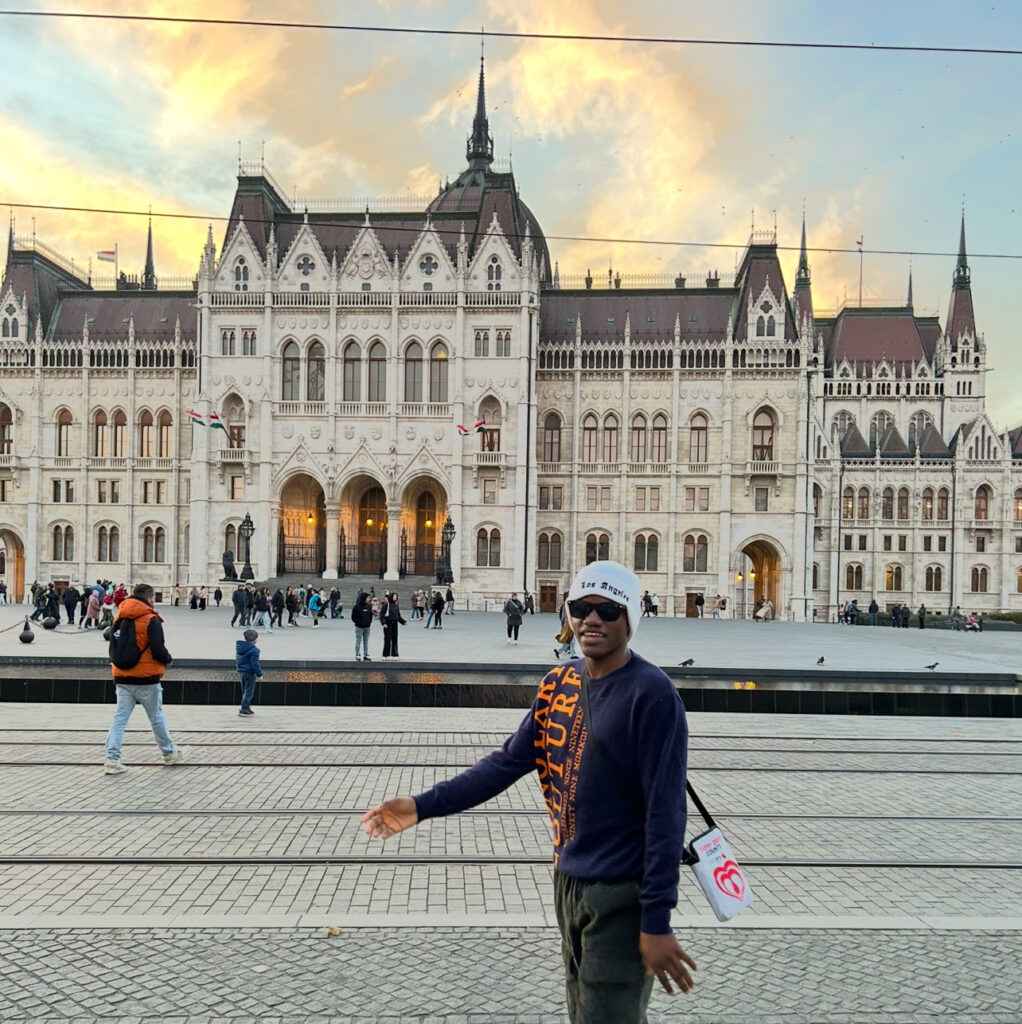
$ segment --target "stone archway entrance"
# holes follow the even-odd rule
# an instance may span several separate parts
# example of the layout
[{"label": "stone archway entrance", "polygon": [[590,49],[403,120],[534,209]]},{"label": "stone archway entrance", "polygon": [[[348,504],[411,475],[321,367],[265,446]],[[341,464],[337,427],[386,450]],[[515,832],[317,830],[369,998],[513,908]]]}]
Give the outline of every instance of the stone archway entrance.
[{"label": "stone archway entrance", "polygon": [[25,559],[24,546],[19,536],[9,529],[0,528],[0,578],[7,584],[7,603],[22,603],[25,596]]},{"label": "stone archway entrance", "polygon": [[293,573],[321,575],[326,567],[326,532],[327,522],[324,491],[318,482],[307,474],[300,474],[289,479],[280,494],[281,512],[278,530],[278,548],[277,569],[278,575]]},{"label": "stone archway entrance", "polygon": [[749,542],[739,551],[734,577],[733,618],[752,618],[762,599],[772,601],[775,619],[781,612],[781,576],[782,568],[781,557],[776,546],[768,540],[760,538]]}]

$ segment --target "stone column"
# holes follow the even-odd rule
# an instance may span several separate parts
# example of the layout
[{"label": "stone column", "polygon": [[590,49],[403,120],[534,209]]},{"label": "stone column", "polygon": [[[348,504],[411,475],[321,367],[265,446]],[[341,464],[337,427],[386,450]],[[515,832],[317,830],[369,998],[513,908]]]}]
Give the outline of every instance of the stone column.
[{"label": "stone column", "polygon": [[401,506],[399,502],[388,501],[387,508],[388,523],[387,536],[387,559],[384,577],[385,581],[395,581],[399,579],[401,510]]}]

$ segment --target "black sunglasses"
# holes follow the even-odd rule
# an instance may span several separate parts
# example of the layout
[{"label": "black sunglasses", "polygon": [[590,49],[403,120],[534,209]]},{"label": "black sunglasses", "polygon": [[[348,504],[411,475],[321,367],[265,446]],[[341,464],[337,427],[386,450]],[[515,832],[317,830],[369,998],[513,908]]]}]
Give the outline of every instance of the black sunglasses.
[{"label": "black sunglasses", "polygon": [[623,606],[611,601],[606,601],[598,603],[593,603],[583,600],[568,601],[568,610],[573,619],[583,620],[594,611],[603,622],[615,622],[625,610]]}]

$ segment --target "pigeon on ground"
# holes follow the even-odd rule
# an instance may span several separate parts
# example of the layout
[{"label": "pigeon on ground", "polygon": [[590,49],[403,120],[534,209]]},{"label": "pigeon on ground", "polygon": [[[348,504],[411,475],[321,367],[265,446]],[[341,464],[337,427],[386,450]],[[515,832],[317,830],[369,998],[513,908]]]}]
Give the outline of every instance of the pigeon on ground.
[{"label": "pigeon on ground", "polygon": [[925,666],[926,669],[933,671],[938,667],[939,661]]},{"label": "pigeon on ground", "polygon": [[679,663],[683,667],[689,667],[694,665],[694,658],[689,658]]},{"label": "pigeon on ground", "polygon": [[817,659],[816,665],[823,665],[825,661],[824,655]]}]

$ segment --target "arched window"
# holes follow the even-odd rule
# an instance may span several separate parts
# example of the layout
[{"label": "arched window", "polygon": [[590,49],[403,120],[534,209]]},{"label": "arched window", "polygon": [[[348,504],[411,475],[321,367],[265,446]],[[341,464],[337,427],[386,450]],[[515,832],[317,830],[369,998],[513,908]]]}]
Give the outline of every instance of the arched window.
[{"label": "arched window", "polygon": [[235,291],[248,291],[249,271],[244,257],[239,257],[235,263],[234,272],[234,287]]},{"label": "arched window", "polygon": [[971,572],[971,592],[976,593],[986,593],[988,590],[988,569],[985,567],[974,567]]},{"label": "arched window", "polygon": [[667,448],[667,418],[662,414],[658,414],[653,417],[651,433],[651,461],[658,463],[666,462],[668,457]]},{"label": "arched window", "polygon": [[928,592],[938,592],[942,590],[942,568],[938,566],[926,567],[925,574],[925,590]]},{"label": "arched window", "polygon": [[282,353],[282,401],[300,401],[301,397],[300,382],[300,353],[298,345],[293,341],[289,341],[285,346]]},{"label": "arched window", "polygon": [[773,416],[768,410],[761,410],[756,413],[753,421],[752,442],[752,460],[757,461],[772,461],[774,457],[774,444],[775,424]]},{"label": "arched window", "polygon": [[345,347],[343,355],[343,402],[357,402],[361,400],[361,350],[359,345],[352,341]]},{"label": "arched window", "polygon": [[97,560],[101,562],[119,562],[119,529],[115,526],[101,526],[98,532],[97,555]]},{"label": "arched window", "polygon": [[498,256],[492,256],[487,267],[487,287],[488,291],[501,291],[502,268]]},{"label": "arched window", "polygon": [[5,404],[0,404],[0,454],[12,454],[13,446],[13,419],[11,409]]},{"label": "arched window", "polygon": [[449,364],[447,347],[441,342],[436,342],[430,352],[430,402],[444,404],[448,402],[448,382]]},{"label": "arched window", "polygon": [[885,589],[888,591],[902,591],[902,567],[897,565],[888,565],[885,569]]},{"label": "arched window", "polygon": [[861,487],[858,492],[857,499],[857,518],[860,520],[866,520],[870,518],[870,493],[868,487]]},{"label": "arched window", "polygon": [[386,401],[386,350],[382,342],[377,341],[369,348],[369,364],[368,401],[381,403]]},{"label": "arched window", "polygon": [[934,490],[930,487],[925,487],[922,494],[921,516],[924,521],[932,521],[934,517]]},{"label": "arched window", "polygon": [[771,315],[767,317],[766,332],[768,337],[774,337],[776,333],[776,329],[775,318]]},{"label": "arched window", "polygon": [[139,418],[138,431],[138,456],[144,458],[154,456],[154,421],[152,413],[144,409]]},{"label": "arched window", "polygon": [[161,527],[146,527],[143,531],[143,561],[150,563],[161,563],[166,561],[166,545],[165,530]]},{"label": "arched window", "polygon": [[158,446],[157,450],[159,458],[169,458],[173,457],[173,425],[172,416],[169,411],[165,410],[159,415],[158,428]]},{"label": "arched window", "polygon": [[844,488],[842,496],[842,518],[848,520],[854,518],[854,505],[855,493],[853,488],[849,486]]},{"label": "arched window", "polygon": [[587,565],[595,561],[609,559],[609,536],[604,533],[598,535],[594,533],[589,533],[586,537],[586,553],[585,560]]},{"label": "arched window", "polygon": [[224,550],[229,551],[236,555],[238,554],[238,534],[236,528],[233,524],[229,524],[225,530]]},{"label": "arched window", "polygon": [[708,419],[703,413],[694,414],[690,421],[689,448],[689,462],[697,464],[707,463]]},{"label": "arched window", "polygon": [[871,421],[869,442],[870,448],[875,449],[880,440],[889,426],[893,424],[894,420],[892,415],[885,411],[881,411],[874,416]]},{"label": "arched window", "polygon": [[619,426],[617,416],[610,413],[604,420],[603,429],[603,463],[608,464],[617,464],[619,456]]},{"label": "arched window", "polygon": [[885,487],[882,493],[882,498],[881,502],[882,508],[881,518],[884,520],[894,520],[894,501],[895,493],[893,487]]},{"label": "arched window", "polygon": [[232,356],[236,354],[236,338],[235,331],[231,329],[225,329],[221,331],[221,354],[225,356]]},{"label": "arched window", "polygon": [[838,444],[843,440],[846,433],[855,422],[853,415],[847,411],[841,411],[835,417],[832,423],[831,432],[832,442]]},{"label": "arched window", "polygon": [[821,509],[823,506],[823,491],[819,484],[813,484],[813,510],[814,518],[819,518],[821,514]]},{"label": "arched window", "polygon": [[756,337],[762,337],[765,335],[765,318],[761,315],[757,317],[756,326]]},{"label": "arched window", "polygon": [[556,463],[561,461],[561,418],[557,413],[551,412],[544,418],[543,431],[543,454],[542,461],[549,463]]},{"label": "arched window", "polygon": [[684,539],[683,546],[683,571],[690,572],[706,572],[708,559],[708,538],[704,535],[687,534]]},{"label": "arched window", "polygon": [[631,426],[630,457],[632,463],[642,463],[646,461],[647,445],[647,421],[641,413],[633,417]]},{"label": "arched window", "polygon": [[326,379],[325,358],[325,349],[321,342],[316,341],[308,349],[307,368],[306,400],[310,402],[325,402],[325,383]]},{"label": "arched window", "polygon": [[582,427],[582,457],[585,464],[594,464],[598,458],[598,443],[597,420],[595,415],[589,413],[583,418]]},{"label": "arched window", "polygon": [[111,451],[112,456],[116,458],[124,458],[127,454],[127,442],[128,438],[127,427],[127,415],[122,411],[117,411],[114,416],[114,421]]},{"label": "arched window", "polygon": [[938,490],[937,499],[937,513],[936,517],[938,521],[947,521],[949,518],[949,503],[950,493],[948,489],[943,487]]},{"label": "arched window", "polygon": [[417,403],[422,401],[423,387],[423,349],[417,342],[412,342],[406,347],[404,361],[404,401],[408,403]]},{"label": "arched window", "polygon": [[10,324],[10,337],[14,339],[19,338],[19,322],[17,317],[12,317]]},{"label": "arched window", "polygon": [[932,418],[927,412],[919,411],[912,415],[909,422],[908,443],[910,450],[914,453],[917,444],[927,426],[932,423]]},{"label": "arched window", "polygon": [[71,448],[73,417],[70,410],[64,409],[58,414],[57,424],[56,455],[65,457],[71,455]]},{"label": "arched window", "polygon": [[74,557],[74,532],[71,526],[62,527],[58,525],[53,528],[52,535],[52,559],[56,561],[72,561]]},{"label": "arched window", "polygon": [[646,535],[638,534],[635,539],[634,546],[634,567],[636,571],[645,571],[654,572],[658,570],[658,539],[654,534]]},{"label": "arched window", "polygon": [[559,534],[543,532],[538,537],[538,549],[537,568],[541,570],[561,570],[561,539]]},{"label": "arched window", "polygon": [[[1022,488],[1016,490],[1014,494],[1013,513],[1013,518],[1016,523],[1022,521]],[[2,423],[2,419],[0,419],[0,423]]]},{"label": "arched window", "polygon": [[242,355],[249,356],[255,356],[257,353],[257,335],[255,330],[243,330],[243,334]]},{"label": "arched window", "polygon": [[849,564],[846,568],[845,589],[849,591],[861,591],[863,588],[863,566],[860,564]]},{"label": "arched window", "polygon": [[907,487],[903,487],[898,490],[897,497],[897,519],[901,521],[909,520],[909,491]]},{"label": "arched window", "polygon": [[476,566],[481,567],[496,567],[500,565],[500,531],[496,529],[488,530],[484,528],[480,528],[477,533],[477,555]]},{"label": "arched window", "polygon": [[106,457],[109,453],[109,431],[108,418],[105,411],[99,410],[94,417],[94,421],[93,454],[97,457]]},{"label": "arched window", "polygon": [[992,492],[989,486],[984,484],[979,487],[975,493],[974,508],[974,518],[977,520],[988,520],[990,517]]},{"label": "arched window", "polygon": [[819,590],[819,563],[813,563],[812,570],[812,590]]}]

